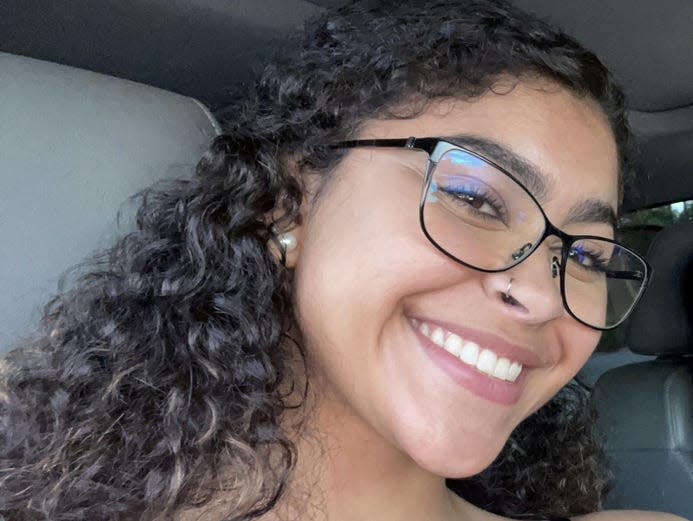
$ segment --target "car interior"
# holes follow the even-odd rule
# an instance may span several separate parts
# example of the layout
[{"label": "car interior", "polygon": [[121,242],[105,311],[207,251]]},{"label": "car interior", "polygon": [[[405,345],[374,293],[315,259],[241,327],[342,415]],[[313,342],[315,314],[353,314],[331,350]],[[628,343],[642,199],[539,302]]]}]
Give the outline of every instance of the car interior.
[{"label": "car interior", "polygon": [[[37,326],[43,304],[66,283],[81,261],[133,227],[133,196],[150,184],[169,178],[189,176],[210,140],[223,131],[219,116],[228,102],[251,85],[262,64],[326,10],[353,2],[349,0],[53,0],[11,0],[0,3],[0,282],[0,353],[28,339]],[[629,120],[638,140],[639,155],[635,176],[625,189],[622,230],[633,237],[654,270],[651,284],[633,315],[614,334],[608,334],[576,380],[590,392],[615,476],[604,508],[661,510],[693,520],[693,210],[693,22],[693,2],[686,0],[571,0],[514,0],[519,5],[559,25],[591,49],[610,67],[629,96]],[[662,207],[677,218],[671,222],[647,221]]]}]

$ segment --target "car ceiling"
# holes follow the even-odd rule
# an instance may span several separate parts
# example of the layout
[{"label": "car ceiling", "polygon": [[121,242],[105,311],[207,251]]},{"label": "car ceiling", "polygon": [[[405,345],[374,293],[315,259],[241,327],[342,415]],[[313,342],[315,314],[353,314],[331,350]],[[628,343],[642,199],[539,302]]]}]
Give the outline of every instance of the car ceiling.
[{"label": "car ceiling", "polygon": [[[252,82],[264,60],[283,46],[292,35],[300,33],[302,26],[330,8],[348,4],[351,0],[99,0],[5,0],[0,3],[0,50],[70,65],[141,82],[195,97],[215,108],[225,106],[234,94]],[[630,120],[639,138],[642,155],[635,185],[626,195],[625,208],[640,208],[693,197],[693,2],[686,0],[576,0],[562,2],[551,0],[514,0],[516,4],[556,23],[596,52],[612,70],[629,95],[631,111]]]}]

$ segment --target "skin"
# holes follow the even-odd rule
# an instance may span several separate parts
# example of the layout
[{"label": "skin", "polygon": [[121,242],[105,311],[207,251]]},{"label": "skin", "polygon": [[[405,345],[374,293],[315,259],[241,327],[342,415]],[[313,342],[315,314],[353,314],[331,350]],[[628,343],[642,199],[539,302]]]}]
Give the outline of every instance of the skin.
[{"label": "skin", "polygon": [[[582,366],[597,344],[599,333],[576,322],[564,310],[556,280],[550,274],[550,251],[544,246],[516,268],[500,273],[483,273],[460,265],[434,249],[418,227],[418,204],[425,154],[405,150],[355,149],[341,163],[328,187],[315,205],[305,204],[302,226],[293,231],[299,236],[300,250],[294,251],[297,315],[308,349],[318,401],[315,427],[339,450],[332,451],[330,466],[324,469],[329,519],[365,519],[368,512],[383,512],[381,519],[394,519],[403,514],[421,511],[421,519],[460,518],[440,476],[461,477],[477,474],[494,460],[514,428],[564,386]],[[599,199],[615,209],[618,195],[616,147],[604,117],[593,104],[551,84],[522,83],[470,102],[452,100],[436,103],[415,119],[371,122],[362,132],[362,138],[393,138],[469,134],[495,140],[540,169],[549,188],[543,206],[550,221],[562,229],[569,208],[584,199]],[[510,406],[493,403],[459,386],[421,354],[409,317],[451,323],[492,333],[535,352],[542,364],[529,370],[521,400]],[[608,235],[611,229],[603,223],[564,227],[570,233]],[[394,498],[411,498],[411,504],[393,502],[376,495],[390,479]],[[512,275],[514,306],[501,299]],[[354,495],[369,498],[364,510],[347,498]],[[403,510],[395,515],[384,514],[394,508]]]},{"label": "skin", "polygon": [[[296,313],[307,349],[313,397],[308,430],[315,435],[299,439],[299,461],[289,496],[312,498],[294,511],[312,511],[314,518],[335,521],[372,519],[375,511],[379,521],[410,519],[500,519],[448,493],[442,476],[461,477],[477,474],[495,459],[514,427],[545,403],[578,372],[595,348],[600,334],[569,317],[562,304],[557,280],[550,277],[550,253],[546,244],[521,264],[503,273],[483,273],[458,264],[435,249],[421,232],[418,220],[418,203],[426,154],[401,149],[351,149],[315,203],[308,196],[303,208],[301,225],[292,230],[300,243],[287,260],[295,270]],[[511,83],[470,102],[453,100],[436,102],[416,119],[375,121],[366,124],[359,138],[398,138],[468,134],[494,140],[538,168],[548,189],[542,205],[550,221],[568,233],[610,236],[613,230],[605,223],[568,223],[571,207],[592,198],[616,209],[618,197],[617,152],[608,123],[596,104],[555,85],[539,81]],[[493,403],[458,385],[423,355],[410,321],[411,317],[446,322],[492,333],[533,351],[542,363],[529,370],[520,400],[510,406]],[[583,521],[630,519],[677,519],[661,513],[604,512],[582,517]],[[501,298],[511,276],[514,304]]]},{"label": "skin", "polygon": [[[338,521],[453,520],[483,520],[504,519],[474,507],[448,491],[443,477],[465,477],[479,472],[493,461],[516,426],[548,400],[576,374],[596,347],[600,333],[576,322],[563,308],[557,281],[550,276],[550,254],[546,244],[514,269],[499,273],[483,273],[458,264],[435,249],[421,232],[417,217],[425,154],[401,149],[355,149],[349,152],[315,202],[308,194],[303,207],[301,225],[292,230],[300,245],[286,259],[295,270],[296,315],[307,351],[311,392],[306,408],[310,413],[301,435],[295,434],[299,460],[283,503],[262,520],[291,518]],[[616,209],[618,195],[616,146],[606,120],[594,103],[546,82],[520,82],[470,101],[448,100],[435,103],[416,119],[372,121],[363,128],[360,138],[397,138],[469,134],[495,140],[538,168],[548,188],[542,207],[551,221],[566,232],[609,236],[611,228],[603,223],[566,224],[572,205],[594,198]],[[513,405],[502,405],[477,396],[454,382],[424,355],[409,319],[413,316],[484,330],[533,351],[542,363],[528,370],[521,398]],[[580,517],[582,521],[633,519],[678,519],[657,513],[603,512]],[[511,276],[514,304],[501,298]],[[308,193],[319,185],[308,178]]]}]

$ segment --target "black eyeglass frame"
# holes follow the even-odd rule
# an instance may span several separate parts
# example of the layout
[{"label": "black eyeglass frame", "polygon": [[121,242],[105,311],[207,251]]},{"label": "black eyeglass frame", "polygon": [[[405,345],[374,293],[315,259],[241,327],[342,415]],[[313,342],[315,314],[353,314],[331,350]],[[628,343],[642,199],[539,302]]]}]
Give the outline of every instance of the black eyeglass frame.
[{"label": "black eyeglass frame", "polygon": [[[440,251],[448,257],[463,265],[482,272],[495,273],[506,271],[516,266],[528,258],[543,242],[549,236],[556,236],[562,241],[560,269],[560,291],[563,304],[569,315],[580,323],[595,330],[606,331],[614,329],[623,323],[632,312],[643,294],[651,277],[652,269],[648,262],[637,253],[614,240],[603,237],[590,235],[571,235],[554,226],[545,214],[544,210],[532,193],[506,169],[490,159],[464,146],[456,144],[446,139],[437,137],[379,139],[347,140],[331,144],[330,148],[343,149],[373,147],[380,148],[401,148],[425,151],[429,158],[424,178],[422,193],[419,205],[419,216],[420,226],[427,239]],[[439,143],[444,143],[471,155],[492,166],[508,177],[528,195],[539,210],[544,219],[544,231],[540,238],[526,251],[523,250],[521,255],[506,267],[499,269],[480,268],[462,260],[447,251],[431,236],[426,228],[424,217],[424,208],[432,177],[433,170],[437,163],[431,158]],[[606,270],[606,276],[610,278],[636,280],[642,283],[638,293],[631,305],[618,322],[610,326],[601,327],[590,324],[576,316],[567,302],[565,283],[565,272],[571,245],[580,240],[598,240],[608,242],[615,245],[636,257],[644,265],[644,271],[630,271]],[[553,257],[553,266],[557,257]]]}]

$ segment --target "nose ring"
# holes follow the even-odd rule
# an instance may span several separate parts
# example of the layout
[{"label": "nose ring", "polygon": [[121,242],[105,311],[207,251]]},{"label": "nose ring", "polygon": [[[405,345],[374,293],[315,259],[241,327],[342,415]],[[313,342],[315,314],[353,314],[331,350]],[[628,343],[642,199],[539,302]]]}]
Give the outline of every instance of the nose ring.
[{"label": "nose ring", "polygon": [[504,300],[508,301],[512,298],[510,295],[511,287],[514,279],[511,277],[508,284],[506,289],[504,293],[503,292]]}]

